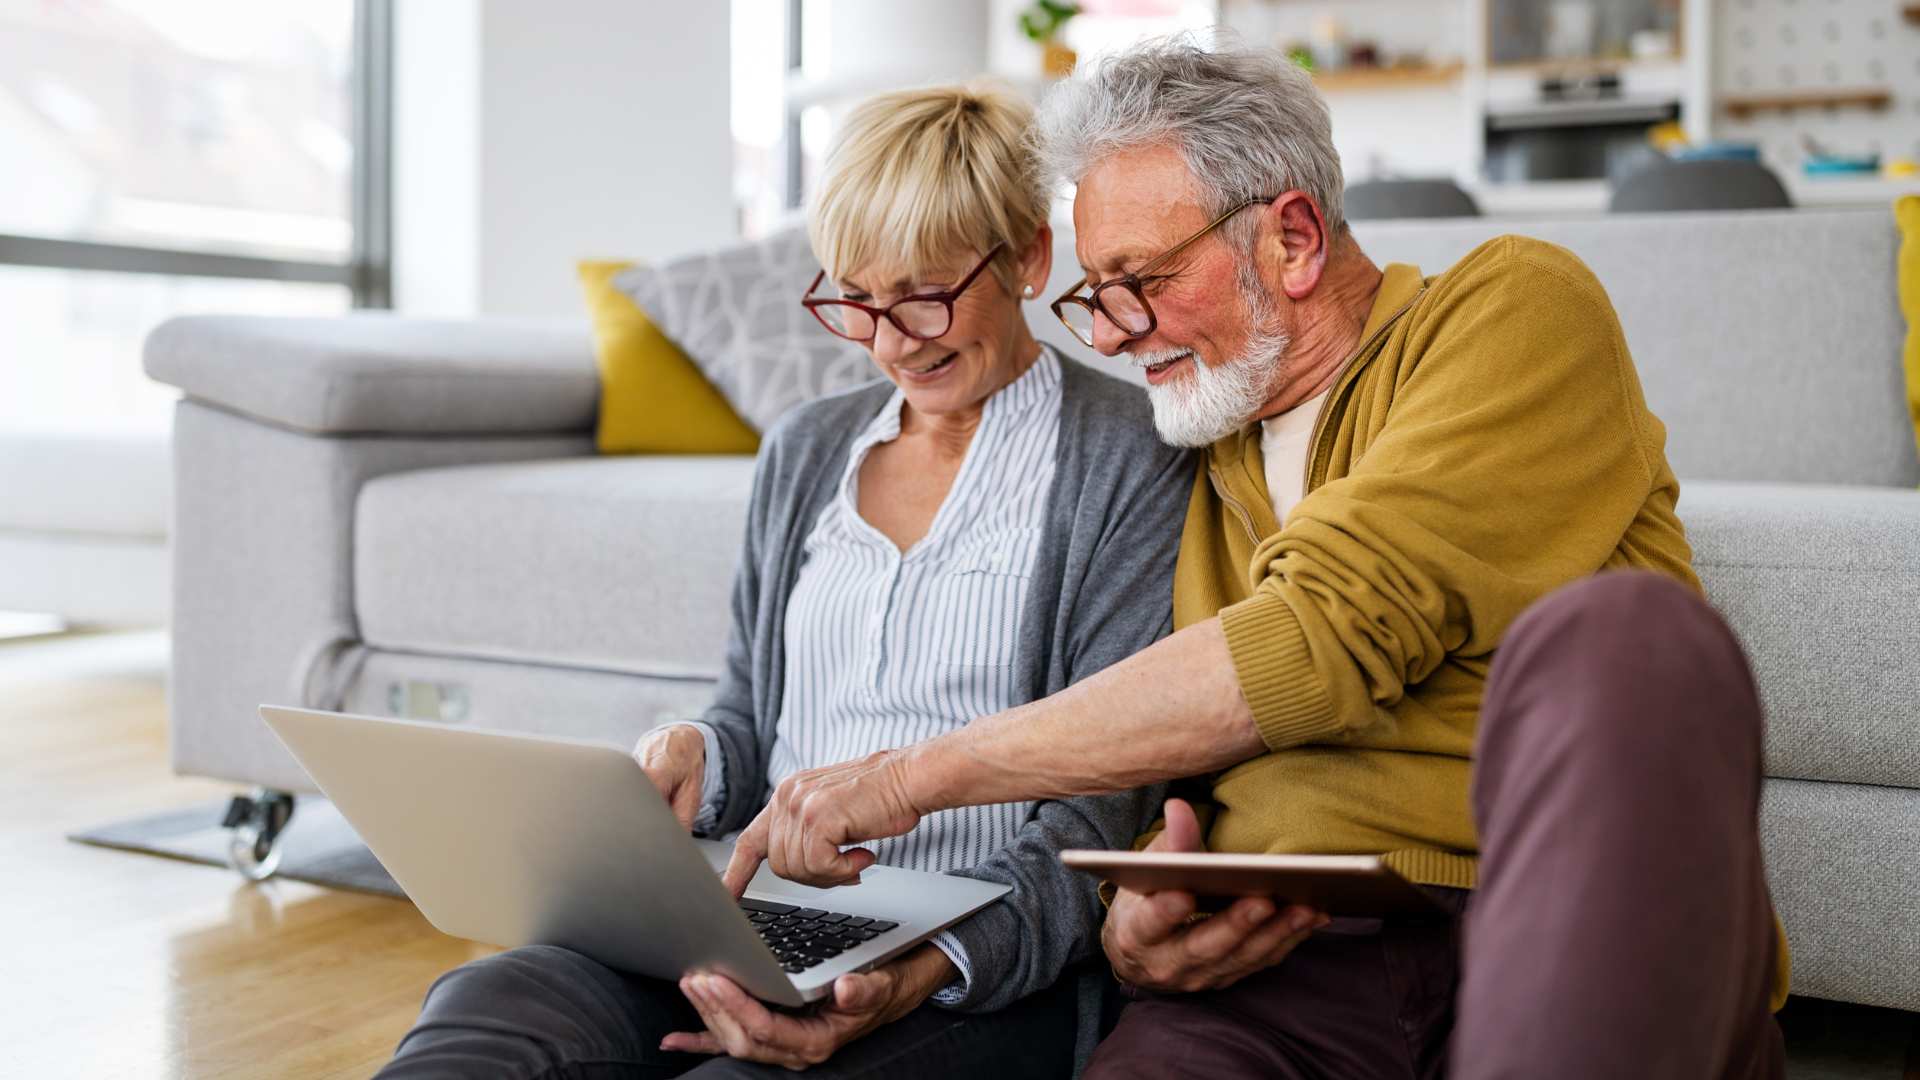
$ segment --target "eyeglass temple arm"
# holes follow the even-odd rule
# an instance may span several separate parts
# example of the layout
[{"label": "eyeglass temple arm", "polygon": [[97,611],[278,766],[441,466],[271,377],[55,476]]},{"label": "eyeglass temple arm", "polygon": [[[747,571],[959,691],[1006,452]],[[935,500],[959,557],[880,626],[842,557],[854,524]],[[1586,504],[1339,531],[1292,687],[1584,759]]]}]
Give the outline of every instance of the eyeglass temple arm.
[{"label": "eyeglass temple arm", "polygon": [[801,301],[802,306],[810,306],[810,302],[821,299],[813,296],[814,292],[818,289],[825,277],[825,271],[823,267],[818,273],[802,296]]},{"label": "eyeglass temple arm", "polygon": [[1005,246],[1005,241],[995,244],[968,276],[948,291],[924,298],[929,299],[939,298],[946,300],[949,304],[967,290],[975,279],[986,269]]},{"label": "eyeglass temple arm", "polygon": [[[1208,234],[1235,214],[1248,207],[1274,200],[1264,197],[1255,197],[1236,204],[1221,214],[1200,230],[1131,274],[1136,280],[1149,274],[1182,251]],[[1088,283],[1078,281],[1052,303],[1058,304],[1070,299],[1080,299],[1072,295]]]},{"label": "eyeglass temple arm", "polygon": [[1138,278],[1146,276],[1185,249],[1209,234],[1234,215],[1251,206],[1272,201],[1271,199],[1257,197],[1248,199],[1231,207],[1199,231],[1134,272],[1134,276]]}]

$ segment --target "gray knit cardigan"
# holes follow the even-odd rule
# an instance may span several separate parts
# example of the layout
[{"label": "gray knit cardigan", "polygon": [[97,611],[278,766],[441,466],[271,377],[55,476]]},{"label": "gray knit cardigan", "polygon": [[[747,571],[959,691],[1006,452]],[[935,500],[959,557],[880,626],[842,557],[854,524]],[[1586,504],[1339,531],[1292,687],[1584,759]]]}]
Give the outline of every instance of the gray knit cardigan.
[{"label": "gray knit cardigan", "polygon": [[[1198,462],[1192,453],[1167,447],[1155,437],[1143,390],[1062,358],[1062,397],[1055,477],[1032,578],[1018,631],[1016,675],[1022,701],[1048,696],[1150,645],[1171,629],[1172,578],[1183,519]],[[767,431],[759,452],[743,550],[732,592],[732,627],[716,698],[701,719],[714,728],[724,749],[726,794],[715,832],[732,833],[749,823],[770,794],[766,771],[783,693],[785,607],[802,564],[804,541],[845,470],[850,443],[888,400],[894,387],[880,380],[796,407]],[[1071,964],[1095,955],[1103,909],[1090,876],[1061,867],[1056,852],[1066,848],[1126,848],[1159,812],[1163,788],[1041,802],[1011,844],[981,864],[953,873],[1010,884],[1011,894],[954,928],[973,970],[966,994],[948,1007],[979,1012],[999,1009],[1054,983]],[[1080,998],[1083,1044],[1098,996],[1090,979]]]}]

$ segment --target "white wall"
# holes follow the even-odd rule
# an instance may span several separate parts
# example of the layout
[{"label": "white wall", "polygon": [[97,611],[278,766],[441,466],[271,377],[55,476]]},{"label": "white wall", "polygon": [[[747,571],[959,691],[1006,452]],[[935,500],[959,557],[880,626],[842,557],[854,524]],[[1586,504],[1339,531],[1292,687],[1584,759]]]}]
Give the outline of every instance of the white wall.
[{"label": "white wall", "polygon": [[1337,90],[1325,93],[1332,121],[1333,140],[1341,159],[1343,174],[1348,183],[1383,177],[1446,177],[1464,181],[1474,176],[1473,151],[1469,136],[1474,118],[1461,79],[1448,83],[1399,88]]},{"label": "white wall", "polygon": [[467,317],[480,311],[479,105],[480,5],[472,0],[444,0],[438,3],[402,3],[394,6],[393,141],[392,181],[394,306],[413,315]]},{"label": "white wall", "polygon": [[667,3],[662,0],[441,0],[396,5],[395,80],[395,305],[407,314],[577,316],[583,311],[572,265],[581,257],[600,256],[658,260],[724,243],[736,235],[729,122],[729,16],[726,2]]},{"label": "white wall", "polygon": [[987,72],[987,28],[984,0],[809,0],[803,17],[802,72],[786,84],[786,105],[800,110],[804,181],[808,195],[834,136],[850,110],[861,100],[889,90],[970,80]]},{"label": "white wall", "polygon": [[988,33],[986,4],[979,0],[831,0],[827,21],[825,64],[832,80],[898,86],[962,80],[979,75],[987,69]]},{"label": "white wall", "polygon": [[986,0],[986,43],[988,69],[999,75],[1024,79],[1037,79],[1041,73],[1042,49],[1022,34],[1017,21],[1020,12],[1028,6],[1030,0]]}]

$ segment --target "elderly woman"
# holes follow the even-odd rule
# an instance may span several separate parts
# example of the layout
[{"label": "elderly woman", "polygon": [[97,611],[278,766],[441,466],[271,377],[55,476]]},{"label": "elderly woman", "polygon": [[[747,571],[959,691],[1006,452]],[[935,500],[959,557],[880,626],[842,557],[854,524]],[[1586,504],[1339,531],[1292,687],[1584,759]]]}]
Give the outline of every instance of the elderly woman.
[{"label": "elderly woman", "polygon": [[[823,270],[801,300],[830,332],[864,344],[883,380],[797,408],[767,433],[758,463],[724,677],[702,721],[655,729],[634,749],[637,760],[693,831],[722,836],[746,825],[787,775],[918,741],[1054,692],[1150,644],[1170,628],[1171,577],[1194,461],[1155,440],[1141,391],[1067,361],[1032,336],[1021,305],[1045,286],[1052,255],[1046,202],[1024,144],[1029,109],[1008,93],[972,86],[886,94],[855,109],[826,164],[809,226]],[[1072,1068],[1077,1036],[1091,1031],[1107,975],[1078,980],[1077,962],[1096,956],[1100,905],[1091,882],[1058,864],[1062,847],[1124,848],[1158,810],[1157,792],[999,805],[931,815],[907,835],[872,845],[878,862],[1000,881],[1013,889],[1003,900],[874,972],[840,977],[831,998],[808,1013],[774,1012],[719,975],[691,974],[677,984],[616,971],[558,947],[526,947],[463,966],[436,983],[384,1077],[443,1075],[581,1076],[774,1075],[809,1064],[825,1075],[1059,1076]]]}]

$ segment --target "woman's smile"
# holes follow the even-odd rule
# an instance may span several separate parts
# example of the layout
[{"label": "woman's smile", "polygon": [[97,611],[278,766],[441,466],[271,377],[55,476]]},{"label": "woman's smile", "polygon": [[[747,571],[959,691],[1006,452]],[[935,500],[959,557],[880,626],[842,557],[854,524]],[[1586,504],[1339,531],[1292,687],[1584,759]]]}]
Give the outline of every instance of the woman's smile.
[{"label": "woman's smile", "polygon": [[918,383],[922,383],[934,381],[953,367],[953,362],[960,354],[956,351],[946,353],[938,358],[915,365],[897,364],[896,368],[902,375]]}]

